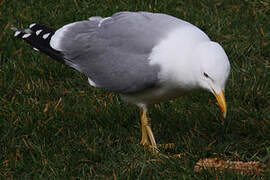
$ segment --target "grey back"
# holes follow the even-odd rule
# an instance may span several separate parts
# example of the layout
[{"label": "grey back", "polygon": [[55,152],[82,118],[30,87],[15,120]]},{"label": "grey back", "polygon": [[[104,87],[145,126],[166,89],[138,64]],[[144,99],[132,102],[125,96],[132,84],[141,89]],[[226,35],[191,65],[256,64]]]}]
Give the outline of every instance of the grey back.
[{"label": "grey back", "polygon": [[65,58],[73,64],[76,69],[88,76],[98,86],[115,92],[124,93],[134,93],[155,86],[158,82],[158,73],[160,69],[157,65],[151,66],[148,58],[154,46],[158,44],[162,39],[166,38],[166,35],[174,28],[189,24],[186,22],[168,15],[143,12],[121,12],[115,14],[110,18],[106,19],[102,22],[97,20],[81,21],[70,27],[65,34],[61,42],[61,48]]}]

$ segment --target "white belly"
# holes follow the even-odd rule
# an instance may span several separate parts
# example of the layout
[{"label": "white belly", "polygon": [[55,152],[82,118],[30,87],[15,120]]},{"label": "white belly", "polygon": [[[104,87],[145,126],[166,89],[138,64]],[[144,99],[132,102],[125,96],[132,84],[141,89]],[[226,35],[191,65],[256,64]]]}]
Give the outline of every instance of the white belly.
[{"label": "white belly", "polygon": [[170,86],[164,86],[158,87],[158,86],[141,92],[130,94],[121,94],[121,97],[126,101],[140,106],[141,104],[148,105],[157,103],[162,102],[168,100],[174,99],[179,97],[186,93],[186,90],[183,89],[173,88]]}]

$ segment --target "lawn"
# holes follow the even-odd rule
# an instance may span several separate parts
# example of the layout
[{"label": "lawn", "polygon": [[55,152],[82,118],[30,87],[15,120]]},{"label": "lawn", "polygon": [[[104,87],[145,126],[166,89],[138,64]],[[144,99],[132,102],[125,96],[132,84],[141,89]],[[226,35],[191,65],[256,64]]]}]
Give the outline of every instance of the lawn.
[{"label": "lawn", "polygon": [[[45,178],[66,179],[88,178],[93,179],[248,179],[270,178],[270,170],[259,176],[252,177],[246,174],[218,173],[212,172],[194,173],[194,166],[199,159],[217,157],[224,160],[239,161],[256,161],[270,165],[270,4],[268,0],[254,1],[210,1],[206,0],[198,1],[185,0],[181,1],[171,0],[166,1],[120,0],[116,1],[110,0],[91,1],[79,0],[44,1],[32,0],[0,0],[0,141],[0,176],[4,179],[41,179]],[[166,13],[188,21],[199,27],[208,34],[211,39],[220,43],[224,48],[230,60],[231,66],[231,72],[226,89],[226,97],[228,105],[228,114],[226,119],[222,118],[215,100],[211,94],[206,92],[190,94],[184,97],[152,106],[149,111],[152,119],[152,127],[158,143],[167,143],[172,142],[177,145],[171,149],[160,148],[160,151],[169,157],[155,155],[145,150],[139,144],[141,137],[139,110],[136,106],[124,103],[118,95],[89,85],[85,76],[68,67],[53,61],[45,55],[35,51],[23,41],[15,38],[9,27],[15,26],[26,29],[30,23],[37,22],[55,28],[59,28],[68,23],[86,19],[92,16],[109,16],[118,11],[145,11]],[[177,158],[171,155],[182,154]]]}]

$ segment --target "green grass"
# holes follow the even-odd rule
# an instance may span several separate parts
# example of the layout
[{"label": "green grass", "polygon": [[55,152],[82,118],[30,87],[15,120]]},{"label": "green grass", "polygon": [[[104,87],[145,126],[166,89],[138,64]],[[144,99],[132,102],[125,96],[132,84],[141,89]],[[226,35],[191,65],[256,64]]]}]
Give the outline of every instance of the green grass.
[{"label": "green grass", "polygon": [[[19,178],[30,179],[56,178],[123,179],[215,179],[216,174],[209,172],[198,174],[193,171],[193,167],[199,159],[210,157],[218,157],[225,160],[258,161],[269,164],[270,158],[270,26],[270,4],[268,0],[256,1],[192,1],[188,0],[180,1],[173,0],[163,1],[144,1],[140,0],[132,1],[125,0],[121,1],[86,1],[68,0],[64,1],[34,0],[23,1],[19,0],[0,0],[0,145],[0,175],[4,178],[15,179]],[[182,158],[166,158],[158,157],[146,151],[138,144],[141,137],[139,111],[137,107],[122,102],[117,94],[89,86],[86,77],[70,68],[53,61],[45,55],[32,50],[24,41],[14,39],[10,26],[26,27],[31,23],[36,22],[57,28],[74,21],[82,20],[95,15],[109,16],[117,11],[132,11],[146,11],[167,13],[191,22],[205,31],[211,39],[222,44],[230,59],[232,70],[227,84],[226,95],[228,106],[228,114],[227,119],[223,120],[213,96],[209,93],[192,94],[175,100],[156,105],[150,108],[150,115],[152,119],[152,126],[158,143],[176,142],[176,147],[171,150],[160,149],[163,153],[172,154],[183,153]],[[217,174],[220,179],[251,179],[248,175],[226,174]],[[270,177],[269,169],[261,178],[266,179]]]}]

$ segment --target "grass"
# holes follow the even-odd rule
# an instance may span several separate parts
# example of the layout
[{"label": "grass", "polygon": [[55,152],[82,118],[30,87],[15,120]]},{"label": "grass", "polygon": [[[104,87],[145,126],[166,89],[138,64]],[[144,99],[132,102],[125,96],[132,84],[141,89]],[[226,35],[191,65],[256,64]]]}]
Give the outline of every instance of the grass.
[{"label": "grass", "polygon": [[[30,179],[56,178],[69,179],[85,178],[96,179],[252,179],[247,175],[228,174],[217,174],[210,172],[198,174],[193,171],[193,167],[199,159],[210,157],[218,157],[225,160],[258,161],[269,164],[270,158],[270,45],[270,26],[269,22],[270,14],[270,2],[265,0],[259,1],[191,1],[187,0],[181,1],[170,0],[166,1],[114,1],[110,0],[92,1],[78,0],[54,1],[46,0],[42,1],[32,0],[27,1],[9,0],[0,0],[0,147],[0,174],[2,178],[15,179],[21,178]],[[122,102],[117,94],[89,86],[86,77],[70,68],[53,61],[48,57],[34,51],[22,41],[14,39],[10,26],[26,27],[31,23],[36,22],[57,28],[74,21],[86,19],[91,16],[108,16],[119,11],[146,11],[167,13],[188,21],[203,29],[213,40],[222,44],[230,59],[232,70],[227,84],[226,95],[228,106],[228,114],[227,119],[223,120],[215,101],[212,95],[205,92],[194,94],[153,106],[150,110],[153,129],[158,143],[176,142],[176,148],[169,150],[161,149],[163,153],[172,154],[182,153],[182,158],[168,158],[158,157],[146,151],[138,144],[141,138],[139,112],[137,107]],[[269,170],[261,177],[252,177],[267,179],[270,175]]]}]

